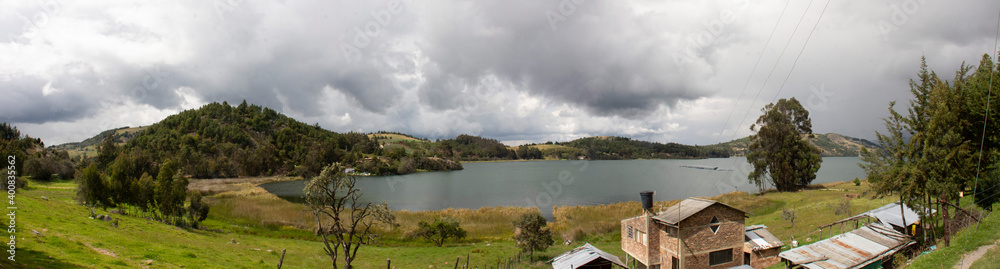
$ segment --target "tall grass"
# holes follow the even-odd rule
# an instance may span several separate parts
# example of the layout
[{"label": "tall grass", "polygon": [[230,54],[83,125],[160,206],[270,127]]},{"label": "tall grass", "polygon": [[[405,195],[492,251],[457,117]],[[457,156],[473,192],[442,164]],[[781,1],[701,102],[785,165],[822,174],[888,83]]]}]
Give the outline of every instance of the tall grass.
[{"label": "tall grass", "polygon": [[[555,206],[553,210],[554,223],[553,224],[553,231],[564,240],[575,241],[584,236],[596,235],[613,232],[620,229],[621,220],[642,214],[642,207],[640,203],[636,201],[629,201],[611,204],[591,206]],[[677,201],[656,201],[654,204],[654,211],[661,211],[677,203]]]}]

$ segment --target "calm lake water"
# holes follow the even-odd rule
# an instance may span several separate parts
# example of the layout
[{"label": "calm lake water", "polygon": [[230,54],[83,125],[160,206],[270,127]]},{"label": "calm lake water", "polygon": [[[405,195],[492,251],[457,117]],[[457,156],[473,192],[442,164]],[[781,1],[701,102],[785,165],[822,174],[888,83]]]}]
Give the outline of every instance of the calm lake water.
[{"label": "calm lake water", "polygon": [[[690,160],[629,160],[607,161],[551,161],[472,163],[463,164],[465,170],[445,172],[428,172],[397,176],[371,177],[358,177],[356,186],[364,191],[363,200],[375,202],[385,201],[395,210],[438,210],[448,208],[477,208],[491,206],[511,206],[538,207],[545,216],[551,219],[552,207],[556,205],[599,205],[639,199],[639,192],[647,190],[655,191],[654,200],[676,200],[694,196],[707,197],[733,191],[755,192],[757,187],[747,182],[747,174],[752,168],[743,157]],[[863,170],[858,167],[859,157],[826,157],[823,161],[814,184],[865,178]],[[304,181],[273,182],[261,186],[266,190],[288,200],[300,202]],[[697,169],[683,166],[719,167],[718,170]]]}]

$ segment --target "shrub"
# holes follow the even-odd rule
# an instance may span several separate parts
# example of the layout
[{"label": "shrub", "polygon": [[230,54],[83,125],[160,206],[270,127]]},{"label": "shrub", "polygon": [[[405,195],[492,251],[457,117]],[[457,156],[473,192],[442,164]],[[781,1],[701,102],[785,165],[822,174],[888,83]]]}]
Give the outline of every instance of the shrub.
[{"label": "shrub", "polygon": [[785,220],[790,222],[792,227],[794,227],[795,217],[796,219],[796,214],[793,210],[785,209],[782,212],[782,218]]},{"label": "shrub", "polygon": [[834,214],[839,215],[849,215],[851,211],[850,208],[850,203],[848,199],[842,199],[834,208]]},{"label": "shrub", "polygon": [[[9,174],[9,170],[5,169],[1,169],[3,170],[0,170],[0,175],[3,175],[4,179],[3,181],[2,179],[2,186],[3,190],[9,190],[9,182],[8,178]],[[14,189],[19,189],[23,188],[27,186],[27,181],[22,178],[16,178],[14,182]]]},{"label": "shrub", "polygon": [[860,179],[856,177],[853,182],[855,185],[856,186],[860,186],[861,184],[861,183]]},{"label": "shrub", "polygon": [[420,221],[418,224],[418,228],[414,235],[416,235],[432,241],[436,246],[441,247],[447,238],[453,238],[460,239],[465,237],[467,233],[464,229],[461,228],[459,220],[451,218],[438,218],[432,223],[428,223],[424,221]]}]

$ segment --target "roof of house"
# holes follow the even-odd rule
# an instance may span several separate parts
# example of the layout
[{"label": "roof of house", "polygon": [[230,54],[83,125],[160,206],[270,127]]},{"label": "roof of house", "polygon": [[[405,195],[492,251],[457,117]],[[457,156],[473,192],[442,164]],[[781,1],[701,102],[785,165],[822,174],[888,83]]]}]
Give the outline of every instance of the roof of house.
[{"label": "roof of house", "polygon": [[797,265],[801,265],[809,269],[832,268],[859,268],[870,264],[882,258],[893,254],[904,247],[914,243],[910,238],[880,223],[873,223],[850,232],[842,234],[808,245],[781,252],[778,256]]},{"label": "roof of house", "polygon": [[[896,203],[891,203],[881,207],[861,214],[862,215],[867,215],[877,219],[883,223],[899,227],[905,227],[913,224],[919,221],[920,217],[917,213],[904,205],[902,207],[903,211],[901,215],[901,206],[898,202]],[[904,215],[906,222],[904,226],[903,219]]]},{"label": "roof of house", "polygon": [[587,243],[586,244],[564,253],[554,258],[550,261],[554,269],[574,269],[580,267],[600,258],[623,267],[627,266],[616,256],[603,251]]},{"label": "roof of house", "polygon": [[753,226],[749,226],[745,228],[745,233],[746,239],[745,243],[749,245],[751,249],[755,251],[780,247],[784,246],[783,242],[768,231],[766,226],[760,225],[755,225]]},{"label": "roof of house", "polygon": [[719,204],[733,209],[743,213],[746,215],[745,211],[736,208],[723,203],[712,200],[697,198],[688,198],[673,206],[672,206],[654,216],[654,219],[669,224],[674,225],[703,210],[715,204]]}]

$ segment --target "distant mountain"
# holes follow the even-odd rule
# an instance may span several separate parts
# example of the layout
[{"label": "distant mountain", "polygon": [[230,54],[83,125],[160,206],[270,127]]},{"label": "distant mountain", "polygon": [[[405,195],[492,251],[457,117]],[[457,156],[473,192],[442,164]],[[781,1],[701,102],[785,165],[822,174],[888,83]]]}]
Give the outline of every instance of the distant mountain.
[{"label": "distant mountain", "polygon": [[79,156],[84,157],[89,157],[96,156],[98,145],[106,138],[110,136],[118,146],[126,143],[136,136],[141,131],[147,127],[122,127],[116,129],[106,130],[95,136],[87,139],[81,142],[66,143],[49,147],[50,149],[67,151],[71,158]]},{"label": "distant mountain", "polygon": [[[881,148],[876,144],[868,140],[832,133],[814,134],[813,137],[803,136],[807,141],[821,150],[821,156],[826,157],[854,157],[859,156],[862,148]],[[717,145],[731,149],[737,155],[744,156],[750,142],[749,136]]]}]

